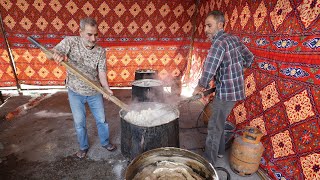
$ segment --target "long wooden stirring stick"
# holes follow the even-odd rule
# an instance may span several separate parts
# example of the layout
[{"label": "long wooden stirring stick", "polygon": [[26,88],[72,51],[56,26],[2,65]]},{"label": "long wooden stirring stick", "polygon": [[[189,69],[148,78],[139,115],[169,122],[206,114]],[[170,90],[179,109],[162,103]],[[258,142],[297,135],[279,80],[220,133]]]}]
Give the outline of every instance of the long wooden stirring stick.
[{"label": "long wooden stirring stick", "polygon": [[[111,101],[117,105],[121,108],[127,111],[129,111],[129,106],[114,96],[110,94],[103,88],[97,83],[91,80],[68,62],[64,61],[63,60],[60,64],[66,68],[77,76],[82,80],[95,89],[99,92],[103,94],[104,98],[106,96]],[[52,57],[53,56],[53,52],[42,45],[33,38],[30,35],[27,39],[31,42],[36,46],[40,48],[48,57]]]}]

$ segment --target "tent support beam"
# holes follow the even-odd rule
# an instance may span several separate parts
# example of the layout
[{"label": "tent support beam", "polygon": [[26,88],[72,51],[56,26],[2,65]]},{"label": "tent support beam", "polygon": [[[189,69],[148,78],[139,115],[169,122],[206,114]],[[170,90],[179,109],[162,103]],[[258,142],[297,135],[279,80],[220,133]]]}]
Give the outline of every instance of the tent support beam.
[{"label": "tent support beam", "polygon": [[1,14],[0,15],[0,19],[1,31],[3,35],[4,41],[5,39],[6,49],[7,51],[9,56],[10,62],[11,67],[13,72],[16,83],[17,88],[19,95],[21,92],[21,87],[18,80],[16,68],[14,61],[14,59],[11,48],[10,49],[10,45],[6,36],[6,32],[5,31],[3,22]]}]

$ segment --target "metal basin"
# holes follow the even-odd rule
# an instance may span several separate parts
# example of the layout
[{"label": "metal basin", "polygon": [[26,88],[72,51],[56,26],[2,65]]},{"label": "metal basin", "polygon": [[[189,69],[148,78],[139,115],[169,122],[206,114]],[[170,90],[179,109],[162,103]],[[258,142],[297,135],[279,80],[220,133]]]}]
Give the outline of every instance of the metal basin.
[{"label": "metal basin", "polygon": [[[202,157],[199,155],[190,151],[184,149],[171,147],[166,147],[162,148],[159,148],[147,151],[138,156],[131,162],[127,168],[125,175],[125,179],[127,180],[140,179],[143,172],[144,173],[148,173],[142,177],[147,177],[154,180],[159,179],[154,176],[156,171],[160,172],[161,170],[148,171],[145,169],[152,168],[163,162],[167,162],[180,165],[187,167],[187,172],[191,175],[196,177],[200,179],[209,180],[217,180],[219,179],[217,175],[216,171],[212,165]],[[162,179],[175,179],[170,176],[173,173],[167,173],[163,170]],[[181,170],[178,172],[186,172],[185,170]],[[172,172],[170,168],[168,172]],[[184,180],[183,178],[179,178],[180,179]],[[170,166],[169,167],[174,168]]]}]

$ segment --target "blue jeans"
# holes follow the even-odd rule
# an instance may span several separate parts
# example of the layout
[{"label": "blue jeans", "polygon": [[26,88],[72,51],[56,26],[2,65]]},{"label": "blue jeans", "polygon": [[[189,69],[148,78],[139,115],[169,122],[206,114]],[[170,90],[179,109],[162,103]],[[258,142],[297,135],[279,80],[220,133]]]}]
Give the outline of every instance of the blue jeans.
[{"label": "blue jeans", "polygon": [[204,155],[214,167],[218,154],[222,154],[223,155],[225,151],[225,139],[224,134],[225,122],[236,102],[237,101],[224,101],[219,99],[215,97],[213,101],[208,105],[210,105],[212,114],[208,122],[208,132],[206,140],[205,151]]},{"label": "blue jeans", "polygon": [[68,96],[71,109],[73,115],[75,130],[76,128],[77,137],[80,147],[81,151],[89,148],[88,137],[86,125],[86,112],[85,103],[87,102],[93,115],[95,119],[99,137],[101,145],[104,146],[108,144],[109,144],[109,129],[107,121],[106,123],[104,108],[103,99],[101,94],[99,94],[91,96],[84,96],[76,93],[69,89],[68,90]]}]

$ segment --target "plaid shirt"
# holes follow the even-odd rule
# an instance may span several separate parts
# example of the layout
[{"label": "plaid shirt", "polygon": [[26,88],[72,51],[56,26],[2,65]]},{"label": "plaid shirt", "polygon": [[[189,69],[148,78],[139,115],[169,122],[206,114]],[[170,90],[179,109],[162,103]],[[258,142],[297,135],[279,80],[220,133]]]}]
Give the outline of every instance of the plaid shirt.
[{"label": "plaid shirt", "polygon": [[253,55],[245,45],[243,45],[238,37],[230,35],[221,30],[217,34],[213,39],[210,49],[204,64],[202,75],[199,81],[199,86],[208,89],[209,87],[209,82],[214,78],[216,88],[216,92],[215,96],[221,100],[230,101],[234,101],[241,100],[245,98],[244,82],[244,75],[243,68],[250,67],[253,61],[254,57]]}]

